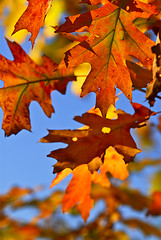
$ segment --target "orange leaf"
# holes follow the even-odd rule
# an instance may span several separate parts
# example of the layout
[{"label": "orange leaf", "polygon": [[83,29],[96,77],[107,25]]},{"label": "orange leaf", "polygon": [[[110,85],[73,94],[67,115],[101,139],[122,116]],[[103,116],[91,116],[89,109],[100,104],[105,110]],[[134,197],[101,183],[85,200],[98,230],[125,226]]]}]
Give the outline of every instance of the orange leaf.
[{"label": "orange leaf", "polygon": [[53,0],[28,0],[29,2],[27,9],[25,11],[16,23],[15,28],[12,34],[13,34],[20,30],[25,29],[26,29],[32,34],[30,38],[32,44],[32,48],[33,47],[35,40],[39,32],[40,28],[44,26],[44,23],[45,17],[51,5],[52,1]]},{"label": "orange leaf", "polygon": [[49,118],[54,111],[52,104],[50,95],[53,90],[57,90],[64,94],[66,90],[67,83],[72,79],[68,77],[72,74],[68,74],[66,70],[62,70],[56,71],[57,65],[50,59],[46,57],[43,57],[43,65],[37,65],[23,50],[17,43],[8,41],[8,44],[14,57],[14,61],[10,61],[0,54],[0,77],[4,82],[4,87],[0,89],[0,107],[2,107],[4,113],[4,117],[2,127],[5,131],[5,135],[17,134],[20,130],[25,129],[30,130],[31,128],[29,116],[29,105],[32,101],[36,100],[41,106],[46,115],[47,115]]},{"label": "orange leaf", "polygon": [[91,190],[91,174],[89,170],[88,169],[87,165],[83,165],[79,166],[73,170],[73,177],[69,184],[67,188],[64,196],[62,202],[63,212],[65,212],[71,209],[74,205],[78,204],[77,207],[80,212],[81,212],[82,218],[86,221],[89,215],[89,212],[93,206],[93,201],[90,196]]},{"label": "orange leaf", "polygon": [[109,104],[115,104],[115,88],[116,86],[125,94],[128,99],[132,100],[132,89],[131,91],[132,84],[129,71],[126,64],[126,58],[128,55],[133,56],[139,60],[146,67],[151,68],[153,56],[151,48],[155,43],[147,37],[134,26],[133,21],[135,18],[140,17],[150,16],[150,13],[138,12],[133,12],[136,14],[132,14],[124,10],[124,1],[120,1],[119,6],[114,5],[108,1],[104,5],[98,9],[89,12],[66,18],[66,22],[57,29],[56,32],[64,32],[89,31],[91,34],[89,38],[66,52],[64,60],[60,63],[60,67],[75,67],[80,64],[87,62],[91,64],[91,71],[87,77],[82,87],[81,97],[82,97],[91,92],[96,92],[96,107],[99,107],[105,117]]},{"label": "orange leaf", "polygon": [[92,176],[92,180],[94,183],[98,183],[99,184],[103,187],[110,187],[111,184],[108,178],[107,179],[107,175],[101,172],[99,175],[99,173],[95,171]]},{"label": "orange leaf", "polygon": [[72,173],[72,170],[68,168],[65,169],[56,175],[55,179],[53,180],[50,186],[50,188],[51,188],[58,184],[59,183],[70,174]]}]

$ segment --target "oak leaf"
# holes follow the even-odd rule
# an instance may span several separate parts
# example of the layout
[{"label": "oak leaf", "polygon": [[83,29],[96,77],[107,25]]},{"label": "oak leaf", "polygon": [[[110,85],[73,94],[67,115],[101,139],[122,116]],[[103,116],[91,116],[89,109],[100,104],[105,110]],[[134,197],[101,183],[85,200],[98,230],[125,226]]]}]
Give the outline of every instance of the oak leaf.
[{"label": "oak leaf", "polygon": [[107,174],[105,173],[110,172],[113,177],[116,178],[121,179],[119,180],[124,180],[128,177],[129,173],[128,174],[127,165],[129,164],[125,164],[124,160],[122,155],[117,153],[115,149],[111,147],[109,147],[106,151],[104,158],[104,160],[103,164],[100,168],[100,174]]},{"label": "oak leaf", "polygon": [[29,2],[29,3],[25,11],[21,16],[17,22],[14,29],[13,34],[20,30],[25,29],[26,29],[32,34],[30,38],[32,44],[32,48],[33,47],[35,40],[39,32],[40,28],[44,26],[44,23],[45,17],[51,5],[52,1],[53,0],[28,0]]},{"label": "oak leaf", "polygon": [[[104,118],[96,114],[90,113],[86,113],[81,116],[83,117],[77,116],[74,119],[80,123],[90,126],[88,129],[68,130],[49,130],[49,134],[45,137],[40,140],[42,142],[62,142],[68,144],[67,148],[62,149],[58,149],[52,152],[47,156],[55,158],[58,162],[54,165],[54,173],[59,172],[68,167],[73,169],[79,165],[84,164],[89,164],[94,158],[99,157],[104,158],[104,154],[106,150],[109,146],[113,146],[118,152],[124,156],[125,163],[132,161],[136,154],[140,152],[140,150],[136,148],[136,145],[130,133],[130,129],[133,128],[139,127],[144,124],[153,113],[147,108],[139,104],[135,103],[133,106],[136,112],[132,115],[118,111],[118,119],[113,120]],[[105,127],[106,128],[111,128],[109,133],[103,131]]]},{"label": "oak leaf", "polygon": [[77,207],[80,212],[81,212],[82,218],[86,221],[89,215],[89,212],[90,210],[93,206],[93,200],[90,196],[91,190],[91,174],[86,164],[79,166],[73,170],[73,177],[69,184],[67,188],[64,196],[62,202],[62,208],[64,212],[68,211],[69,210],[77,204]]},{"label": "oak leaf", "polygon": [[95,171],[92,176],[92,181],[99,184],[103,187],[109,187],[111,184],[107,176],[107,173],[109,173],[115,178],[122,180],[126,180],[126,179],[129,175],[127,168],[127,165],[129,164],[125,164],[124,160],[122,155],[117,153],[117,151],[112,147],[110,147],[106,150],[103,163],[100,167],[100,173],[99,173]]},{"label": "oak leaf", "polygon": [[73,176],[65,192],[64,196],[62,200],[62,208],[63,212],[69,211],[69,210],[77,204],[77,208],[81,214],[84,221],[86,221],[89,215],[90,210],[93,206],[93,200],[90,196],[91,193],[92,175],[88,168],[87,164],[85,164],[75,168],[73,171],[71,169],[67,168],[58,173],[57,174],[50,187],[52,188],[60,182],[70,174],[71,174],[72,172]]},{"label": "oak leaf", "polygon": [[66,22],[59,27],[56,31],[57,33],[62,32],[74,32],[89,31],[91,35],[88,39],[82,42],[65,53],[65,57],[60,64],[60,67],[75,67],[80,64],[87,62],[91,64],[91,70],[82,87],[81,97],[83,97],[87,94],[94,91],[96,94],[96,107],[100,108],[105,117],[109,105],[115,103],[115,87],[117,87],[125,94],[128,99],[132,100],[132,84],[129,72],[125,61],[127,56],[130,55],[138,59],[145,67],[150,68],[152,63],[153,55],[150,48],[154,45],[154,42],[147,37],[134,26],[133,21],[135,18],[140,17],[150,16],[150,13],[145,12],[135,12],[132,14],[123,9],[124,1],[121,1],[119,6],[113,4],[108,1],[104,1],[107,2],[101,7],[95,10],[66,18]]},{"label": "oak leaf", "polygon": [[0,79],[4,81],[4,87],[0,89],[0,107],[3,109],[4,115],[2,126],[7,136],[13,134],[17,134],[20,130],[25,129],[30,130],[31,128],[29,116],[29,105],[32,101],[36,100],[41,106],[46,115],[47,115],[49,118],[54,111],[52,104],[50,95],[53,90],[57,90],[62,93],[65,94],[67,83],[73,78],[69,78],[70,74],[68,74],[66,70],[62,70],[56,71],[57,65],[52,60],[45,56],[42,58],[43,62],[41,65],[36,64],[24,51],[17,43],[8,41],[8,44],[12,53],[14,57],[13,61],[8,60],[4,56],[0,55]]}]

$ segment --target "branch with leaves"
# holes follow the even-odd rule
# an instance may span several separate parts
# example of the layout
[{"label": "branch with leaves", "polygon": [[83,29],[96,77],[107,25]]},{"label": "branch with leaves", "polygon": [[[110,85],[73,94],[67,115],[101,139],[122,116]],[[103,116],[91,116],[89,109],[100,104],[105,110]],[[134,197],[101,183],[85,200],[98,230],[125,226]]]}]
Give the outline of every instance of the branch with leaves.
[{"label": "branch with leaves", "polygon": [[[128,164],[133,161],[137,153],[142,152],[138,148],[130,132],[134,128],[138,129],[146,125],[149,119],[157,113],[138,103],[133,103],[132,91],[137,89],[146,93],[146,98],[152,106],[160,90],[160,0],[154,0],[113,0],[83,0],[79,3],[71,0],[63,3],[67,5],[73,5],[73,10],[75,15],[67,17],[65,22],[61,26],[52,26],[53,34],[58,34],[57,41],[62,38],[65,43],[70,44],[59,62],[55,63],[51,58],[43,56],[40,66],[27,55],[18,43],[6,40],[15,60],[11,61],[0,55],[0,77],[4,84],[0,91],[0,105],[4,114],[2,127],[6,135],[16,134],[23,129],[31,130],[29,107],[30,103],[35,100],[40,104],[45,114],[50,117],[54,110],[51,100],[51,92],[56,90],[65,95],[67,83],[78,80],[84,73],[77,75],[75,70],[80,64],[89,63],[91,68],[81,87],[80,98],[92,92],[96,94],[95,108],[73,119],[85,126],[74,130],[49,130],[49,134],[39,141],[46,143],[59,142],[69,144],[66,148],[54,150],[48,156],[57,160],[53,172],[57,174],[50,187],[54,187],[72,172],[73,176],[62,199],[62,207],[64,212],[68,211],[76,205],[84,220],[86,221],[96,199],[93,188],[96,184],[98,188],[106,190],[107,213],[109,221],[109,237],[113,222],[110,223],[113,213],[117,212],[118,220],[122,220],[125,225],[132,226],[140,226],[147,233],[148,225],[137,221],[136,219],[124,220],[120,217],[117,207],[124,202],[127,197],[121,188],[111,185],[111,177],[124,181],[128,176]],[[36,39],[40,30],[44,26],[46,17],[51,8],[57,5],[50,0],[29,0],[27,8],[22,14],[14,27],[13,35],[24,28],[31,33],[30,41],[33,49],[36,45]],[[134,114],[126,113],[122,110],[115,110],[116,88],[122,91],[134,109]],[[149,214],[160,214],[160,210],[154,209],[160,206],[156,200],[161,193],[155,193],[154,198],[154,204],[147,207]],[[152,30],[158,36],[156,43],[148,37],[147,30]],[[110,205],[110,200],[116,202],[115,210]],[[151,231],[160,236],[159,232],[152,227]],[[108,197],[110,190],[113,195]],[[94,224],[99,224],[99,218]],[[99,198],[104,198],[100,193]],[[126,204],[130,204],[130,199]],[[100,219],[106,216],[102,215]]]}]

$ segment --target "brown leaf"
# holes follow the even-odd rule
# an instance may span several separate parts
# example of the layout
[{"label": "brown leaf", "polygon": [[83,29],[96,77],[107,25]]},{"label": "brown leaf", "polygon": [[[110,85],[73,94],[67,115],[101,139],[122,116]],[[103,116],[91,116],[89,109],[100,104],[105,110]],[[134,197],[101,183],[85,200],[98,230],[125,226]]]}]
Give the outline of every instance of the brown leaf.
[{"label": "brown leaf", "polygon": [[[134,116],[123,112],[118,114],[118,119],[113,120],[104,118],[95,114],[89,113],[82,114],[82,118],[78,116],[74,118],[77,121],[90,127],[88,129],[72,130],[49,130],[49,134],[45,137],[40,140],[42,142],[61,142],[69,144],[66,148],[53,151],[47,156],[55,158],[59,161],[54,167],[54,173],[62,170],[67,167],[74,169],[78,165],[90,163],[94,158],[99,157],[103,158],[105,151],[109,146],[113,146],[118,152],[124,156],[125,162],[130,162],[140,150],[136,148],[136,144],[130,134],[130,129],[138,127],[146,122],[153,113],[147,108],[139,104],[133,104],[135,111]],[[111,128],[109,133],[104,132],[104,128]]]},{"label": "brown leaf", "polygon": [[152,71],[149,70],[139,66],[139,65],[135,63],[130,61],[126,61],[127,66],[129,70],[133,85],[136,88],[146,88],[148,83],[150,83],[152,80]]}]

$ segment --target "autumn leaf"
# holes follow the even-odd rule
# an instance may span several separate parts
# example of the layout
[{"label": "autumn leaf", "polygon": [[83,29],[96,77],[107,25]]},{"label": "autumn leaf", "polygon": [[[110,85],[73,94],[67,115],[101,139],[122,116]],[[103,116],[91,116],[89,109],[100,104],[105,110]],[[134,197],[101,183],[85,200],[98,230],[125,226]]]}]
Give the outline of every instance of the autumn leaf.
[{"label": "autumn leaf", "polygon": [[39,32],[40,28],[44,26],[44,23],[45,17],[52,3],[52,0],[28,0],[29,2],[28,6],[25,11],[16,23],[15,28],[12,34],[14,34],[18,31],[24,29],[26,29],[32,34],[30,38],[32,44],[32,48],[33,47],[35,40]]},{"label": "autumn leaf", "polygon": [[[118,152],[124,156],[125,163],[132,161],[136,154],[140,152],[140,150],[136,148],[136,145],[130,133],[130,129],[138,127],[145,124],[148,119],[153,113],[147,108],[139,104],[132,104],[136,112],[132,115],[118,111],[118,118],[114,120],[104,118],[96,114],[90,113],[86,113],[81,116],[83,117],[77,116],[74,119],[78,122],[86,125],[90,127],[88,129],[68,130],[49,130],[49,134],[45,137],[40,140],[42,142],[62,142],[68,144],[66,148],[53,151],[47,157],[53,157],[58,161],[54,167],[54,173],[62,171],[66,167],[73,169],[79,165],[84,164],[89,164],[94,158],[99,157],[103,158],[105,151],[109,146],[113,146]],[[110,128],[110,133],[104,132],[104,128]]]},{"label": "autumn leaf", "polygon": [[59,183],[70,174],[72,173],[72,170],[68,168],[65,168],[64,170],[59,173],[58,172],[55,178],[52,182],[50,186],[50,188],[51,188],[58,184]]},{"label": "autumn leaf", "polygon": [[156,45],[152,47],[152,50],[155,55],[153,63],[153,79],[149,84],[147,87],[146,94],[146,98],[149,102],[150,106],[153,106],[158,93],[161,92],[161,62],[160,58],[161,50],[161,41],[160,43],[161,37],[161,28],[160,28],[157,35]]},{"label": "autumn leaf", "polygon": [[68,211],[78,203],[77,207],[83,218],[86,221],[89,215],[89,213],[93,205],[93,200],[90,196],[91,192],[91,186],[92,182],[99,184],[104,187],[110,187],[111,183],[106,174],[110,172],[113,177],[118,179],[125,180],[128,176],[127,164],[123,160],[123,156],[117,153],[115,149],[110,146],[106,151],[104,159],[104,163],[100,167],[100,174],[96,171],[91,173],[87,164],[84,164],[75,168],[73,171],[71,169],[67,168],[58,173],[57,174],[50,187],[53,187],[59,183],[71,173],[74,175],[70,182],[67,188],[62,201],[62,207],[64,212]]},{"label": "autumn leaf", "polygon": [[[158,7],[157,0],[156,1],[154,0],[153,2],[149,1],[137,0],[134,1],[126,0],[124,4],[127,11],[129,11],[133,12],[132,14],[138,14],[138,12],[142,13],[144,16],[144,13],[146,18],[150,17],[149,16],[145,14],[147,13],[150,13],[150,16],[153,15],[157,15],[159,12]],[[120,2],[123,0],[118,0],[118,2]],[[143,17],[142,15],[141,17]],[[117,0],[116,1],[117,3]],[[136,10],[136,13],[135,12]]]},{"label": "autumn leaf", "polygon": [[[94,174],[93,174],[89,171],[87,163],[82,165],[77,167],[72,171],[71,169],[67,168],[58,173],[57,174],[50,187],[53,187],[59,183],[71,173],[73,174],[73,176],[65,192],[62,202],[62,208],[63,212],[66,212],[76,205],[78,210],[81,214],[84,221],[86,221],[89,215],[90,211],[93,206],[93,200],[90,196],[91,192],[91,187],[92,182],[94,179]],[[103,178],[105,181],[109,181],[107,176]],[[97,179],[99,177],[95,177],[95,182],[98,182]],[[109,182],[109,186],[108,187],[110,186],[110,182]]]},{"label": "autumn leaf", "polygon": [[149,70],[142,67],[135,63],[130,61],[126,61],[127,66],[129,70],[132,82],[134,87],[137,88],[144,88],[148,86],[146,85],[152,81],[152,71]]},{"label": "autumn leaf", "polygon": [[100,174],[99,173],[95,171],[93,174],[92,179],[92,181],[96,184],[98,184],[102,186],[103,187],[110,187],[111,184],[109,179],[107,178],[106,171],[105,174],[102,170]]},{"label": "autumn leaf", "polygon": [[69,17],[66,18],[66,22],[59,27],[55,32],[70,32],[89,31],[91,35],[87,40],[82,42],[68,51],[66,52],[64,60],[60,63],[60,67],[75,67],[80,64],[87,62],[91,64],[91,70],[82,87],[81,97],[83,97],[87,94],[94,91],[96,94],[96,107],[100,108],[105,117],[109,104],[115,104],[115,88],[116,86],[125,94],[128,99],[132,100],[132,84],[129,71],[126,64],[126,58],[128,55],[133,56],[139,60],[145,67],[150,68],[152,63],[153,55],[150,48],[154,45],[154,42],[147,37],[134,26],[133,20],[138,17],[146,17],[144,16],[150,13],[136,12],[133,14],[124,10],[124,1],[122,1],[118,7],[108,1],[104,1],[107,3],[95,10],[85,13]]},{"label": "autumn leaf", "polygon": [[89,212],[90,210],[93,206],[93,201],[90,196],[91,190],[91,174],[89,170],[88,169],[87,165],[82,165],[73,170],[73,177],[67,188],[64,196],[62,202],[62,208],[64,212],[68,211],[69,210],[74,206],[77,204],[77,207],[80,212],[81,212],[82,218],[86,221],[89,215]]},{"label": "autumn leaf", "polygon": [[90,196],[91,193],[92,175],[88,168],[88,164],[84,164],[75,168],[72,172],[72,169],[66,168],[57,174],[50,187],[51,188],[58,184],[59,183],[70,174],[72,173],[73,176],[66,190],[62,200],[62,208],[63,212],[66,212],[76,205],[78,210],[81,214],[85,222],[88,219],[91,208],[92,210],[93,204],[93,200]]},{"label": "autumn leaf", "polygon": [[13,42],[7,41],[11,51],[14,57],[14,61],[10,61],[0,54],[0,77],[4,82],[4,87],[0,89],[0,105],[2,108],[4,113],[4,117],[2,125],[6,135],[17,134],[20,130],[25,129],[30,130],[31,128],[29,116],[29,105],[32,101],[36,100],[40,105],[47,116],[50,117],[54,110],[52,104],[50,95],[53,90],[57,90],[63,94],[65,93],[67,84],[73,78],[69,78],[71,74],[65,70],[56,71],[57,65],[50,59],[46,57],[42,58],[43,62],[42,65],[37,65],[23,50],[17,43]]},{"label": "autumn leaf", "polygon": [[[140,0],[130,1],[132,0],[127,0],[123,2],[124,4],[124,8],[129,11],[142,11],[151,12],[151,14],[155,14],[158,13],[159,10],[157,10],[158,5],[157,0]],[[85,3],[89,5],[93,5],[104,4],[108,2],[112,2],[119,6],[121,4],[122,0],[82,0],[81,3]]]},{"label": "autumn leaf", "polygon": [[110,147],[106,150],[103,163],[100,167],[100,173],[99,173],[95,171],[92,176],[92,180],[94,183],[98,183],[103,187],[108,187],[111,185],[109,180],[107,177],[107,173],[109,173],[115,178],[122,180],[126,180],[126,179],[129,175],[127,168],[127,165],[129,164],[125,164],[124,160],[122,155],[117,153],[117,151],[112,147]]}]

